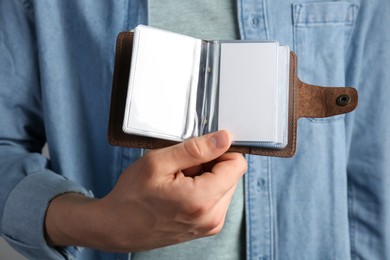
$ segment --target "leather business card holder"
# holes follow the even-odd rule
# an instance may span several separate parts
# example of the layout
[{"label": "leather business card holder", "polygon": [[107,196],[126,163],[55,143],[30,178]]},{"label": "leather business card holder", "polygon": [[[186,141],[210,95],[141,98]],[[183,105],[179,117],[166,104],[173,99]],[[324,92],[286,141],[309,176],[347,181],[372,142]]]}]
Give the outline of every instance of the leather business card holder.
[{"label": "leather business card holder", "polygon": [[[297,139],[297,122],[299,118],[309,117],[310,118],[321,118],[339,115],[353,111],[356,107],[358,102],[358,94],[355,88],[349,87],[329,87],[317,86],[305,83],[300,80],[297,75],[297,58],[294,52],[290,51],[289,64],[290,62],[289,71],[288,105],[287,114],[288,119],[286,124],[287,142],[283,147],[267,147],[237,144],[232,145],[229,151],[258,155],[284,157],[291,157],[295,154]],[[126,133],[123,128],[125,116],[126,105],[126,101],[129,85],[129,79],[131,72],[131,65],[133,56],[134,32],[123,32],[118,35],[116,47],[116,51],[111,100],[108,134],[109,143],[115,146],[150,149],[160,148],[172,145],[178,143],[178,141]]]}]

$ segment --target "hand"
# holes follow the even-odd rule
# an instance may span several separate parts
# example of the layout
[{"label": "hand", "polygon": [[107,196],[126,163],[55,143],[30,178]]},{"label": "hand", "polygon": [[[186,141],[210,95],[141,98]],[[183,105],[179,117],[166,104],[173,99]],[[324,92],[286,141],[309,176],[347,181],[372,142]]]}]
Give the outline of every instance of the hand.
[{"label": "hand", "polygon": [[[98,200],[91,200],[76,194],[66,194],[54,199],[49,207],[46,219],[46,227],[48,240],[54,245],[77,245],[118,252],[140,251],[178,243],[197,238],[217,234],[222,228],[227,210],[238,181],[246,170],[247,165],[242,155],[237,153],[225,153],[231,144],[231,137],[225,130],[215,133],[192,139],[174,146],[148,152],[145,156],[127,168],[122,174],[112,192],[102,199]],[[74,212],[62,220],[56,209],[60,212]],[[70,222],[70,227],[66,227],[62,221]]]}]

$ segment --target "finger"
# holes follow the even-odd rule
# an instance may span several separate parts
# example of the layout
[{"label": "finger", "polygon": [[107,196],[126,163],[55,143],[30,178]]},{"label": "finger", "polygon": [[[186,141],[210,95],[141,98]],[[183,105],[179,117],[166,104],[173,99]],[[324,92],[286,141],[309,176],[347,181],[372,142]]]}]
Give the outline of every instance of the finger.
[{"label": "finger", "polygon": [[205,172],[211,171],[212,167],[216,164],[218,158],[216,159],[211,161],[203,164],[194,166],[187,169],[182,170],[185,176],[192,177],[198,176],[199,175]]},{"label": "finger", "polygon": [[192,177],[199,175],[205,171],[203,165],[204,164],[200,165],[199,165],[191,167],[187,169],[181,171],[183,172],[185,176]]},{"label": "finger", "polygon": [[227,212],[233,196],[237,186],[236,184],[222,197],[217,201],[213,207],[209,209],[202,219],[198,219],[195,229],[196,228],[200,234],[208,236],[210,235],[214,235],[220,232],[224,224]]},{"label": "finger", "polygon": [[237,187],[237,184],[233,186],[226,194],[216,206],[221,212],[225,212],[223,214],[223,216],[220,222],[216,227],[209,231],[207,235],[213,235],[217,234],[222,231],[224,225],[226,220],[226,218],[229,208],[230,205]]},{"label": "finger", "polygon": [[211,161],[220,156],[227,151],[231,144],[232,140],[229,132],[223,130],[214,133],[195,138],[190,139],[176,145],[154,151],[153,155],[155,160],[162,163],[165,173],[170,174],[202,164]]},{"label": "finger", "polygon": [[217,163],[212,167],[211,171],[203,173],[203,174],[194,178],[194,184],[198,190],[201,190],[207,194],[214,195],[216,199],[222,196],[227,192],[234,187],[239,180],[246,171],[247,169],[247,163],[245,159],[241,154],[237,153],[227,153],[216,159]]}]

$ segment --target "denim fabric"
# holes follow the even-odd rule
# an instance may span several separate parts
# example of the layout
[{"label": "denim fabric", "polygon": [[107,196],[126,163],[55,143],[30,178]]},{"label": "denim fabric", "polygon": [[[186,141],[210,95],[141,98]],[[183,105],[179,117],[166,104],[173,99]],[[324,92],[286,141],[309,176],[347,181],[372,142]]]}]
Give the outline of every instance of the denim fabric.
[{"label": "denim fabric", "polygon": [[[323,119],[299,119],[297,153],[293,158],[287,159],[253,156],[247,156],[249,167],[245,180],[247,259],[390,259],[390,177],[390,119],[388,115],[390,91],[390,35],[388,27],[390,23],[390,1],[328,1],[303,0],[294,2],[279,0],[237,0],[237,14],[241,37],[245,39],[274,39],[289,46],[298,53],[299,77],[308,83],[333,86],[354,85],[359,91],[359,107],[354,113]],[[69,191],[85,193],[92,191],[96,197],[104,196],[113,186],[121,171],[141,155],[141,150],[110,147],[106,138],[116,33],[134,28],[138,23],[147,23],[147,1],[133,0],[100,1],[22,0],[1,0],[0,8],[0,232],[13,246],[30,258],[37,259],[72,257],[71,249],[58,251],[45,245],[42,225],[48,201],[56,195]],[[112,254],[85,249],[77,255],[79,259],[128,259],[127,254]],[[50,161],[38,154],[45,141],[49,143]]]}]

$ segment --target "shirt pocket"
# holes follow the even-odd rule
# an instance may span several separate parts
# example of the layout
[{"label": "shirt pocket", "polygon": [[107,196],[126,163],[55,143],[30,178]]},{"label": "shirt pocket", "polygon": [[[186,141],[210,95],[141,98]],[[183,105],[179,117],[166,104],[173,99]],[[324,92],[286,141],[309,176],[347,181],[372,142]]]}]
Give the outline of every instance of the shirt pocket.
[{"label": "shirt pocket", "polygon": [[[298,74],[300,79],[307,83],[324,86],[345,86],[346,62],[346,51],[349,45],[350,36],[352,32],[359,7],[357,4],[344,1],[334,1],[332,2],[322,2],[300,3],[293,4],[294,49],[298,57]],[[314,122],[328,122],[339,119],[344,117],[344,115],[325,118],[315,119],[309,119]]]}]

